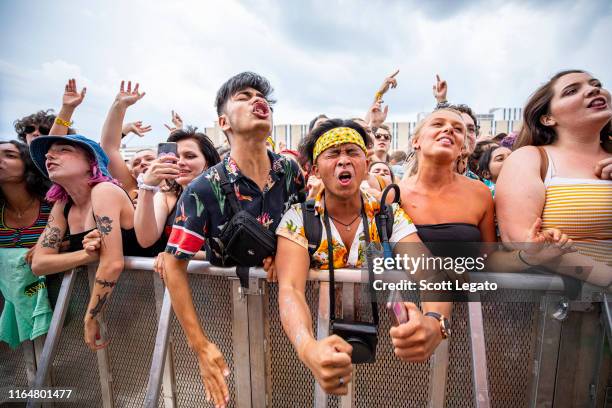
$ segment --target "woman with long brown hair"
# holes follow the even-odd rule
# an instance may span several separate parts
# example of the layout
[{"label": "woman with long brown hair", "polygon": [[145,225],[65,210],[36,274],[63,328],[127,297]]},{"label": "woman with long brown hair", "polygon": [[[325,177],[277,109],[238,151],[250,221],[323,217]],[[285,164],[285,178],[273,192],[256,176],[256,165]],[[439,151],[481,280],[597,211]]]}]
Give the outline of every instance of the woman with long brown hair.
[{"label": "woman with long brown hair", "polygon": [[[567,234],[575,243],[578,253],[566,254],[555,267],[562,269],[580,279],[602,286],[609,286],[612,280],[612,180],[612,144],[610,139],[612,112],[610,92],[602,87],[601,82],[588,73],[578,70],[559,72],[532,95],[524,108],[524,122],[513,152],[505,162],[497,183],[496,205],[502,240],[508,244],[520,242],[525,232],[536,218],[542,217],[544,228],[556,228]],[[590,271],[587,277],[585,267]]]}]

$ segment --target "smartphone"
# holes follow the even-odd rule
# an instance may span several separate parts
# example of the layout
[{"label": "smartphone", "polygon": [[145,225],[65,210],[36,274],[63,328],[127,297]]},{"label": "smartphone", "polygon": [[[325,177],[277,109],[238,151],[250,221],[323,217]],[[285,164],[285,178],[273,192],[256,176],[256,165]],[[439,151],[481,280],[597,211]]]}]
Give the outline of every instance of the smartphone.
[{"label": "smartphone", "polygon": [[178,152],[177,143],[173,142],[164,142],[158,144],[158,152],[157,156],[160,157],[168,155],[173,155],[178,158]]},{"label": "smartphone", "polygon": [[404,323],[408,322],[408,314],[406,309],[403,303],[400,295],[398,291],[392,291],[389,297],[387,304],[387,309],[390,314],[393,326],[397,326]]}]

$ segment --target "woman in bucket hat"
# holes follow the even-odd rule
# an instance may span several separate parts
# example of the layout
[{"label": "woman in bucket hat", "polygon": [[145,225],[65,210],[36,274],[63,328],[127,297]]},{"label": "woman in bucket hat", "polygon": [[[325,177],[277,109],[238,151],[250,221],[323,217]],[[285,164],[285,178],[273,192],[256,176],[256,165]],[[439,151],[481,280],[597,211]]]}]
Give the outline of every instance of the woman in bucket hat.
[{"label": "woman in bucket hat", "polygon": [[[123,255],[144,255],[145,251],[137,245],[133,228],[134,218],[134,208],[128,196],[111,176],[107,168],[108,157],[97,143],[81,135],[39,137],[33,140],[30,146],[31,157],[38,168],[54,183],[47,195],[47,201],[54,203],[46,228],[37,243],[32,265],[33,272],[38,275],[46,275],[60,272],[92,262],[99,262],[94,285],[84,319],[86,344],[94,351],[108,345],[108,340],[96,343],[100,338],[98,323],[96,319],[107,301],[124,267]],[[100,238],[98,246],[94,241],[83,241],[84,236],[97,229]],[[59,252],[63,241],[68,248],[67,252]]]}]

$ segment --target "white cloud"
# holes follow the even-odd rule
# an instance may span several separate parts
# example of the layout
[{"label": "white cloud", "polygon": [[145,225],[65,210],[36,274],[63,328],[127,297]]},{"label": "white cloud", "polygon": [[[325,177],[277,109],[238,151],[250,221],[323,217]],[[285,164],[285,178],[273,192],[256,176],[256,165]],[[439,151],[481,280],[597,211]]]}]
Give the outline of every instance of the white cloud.
[{"label": "white cloud", "polygon": [[[132,143],[153,143],[165,137],[163,124],[168,122],[170,109],[175,109],[191,124],[210,127],[215,119],[214,98],[220,84],[238,71],[253,70],[269,78],[276,90],[275,123],[305,123],[318,113],[342,116],[363,115],[383,77],[399,67],[399,87],[384,97],[391,107],[390,120],[414,120],[417,112],[432,108],[431,86],[436,72],[448,79],[450,99],[470,104],[480,112],[496,106],[521,106],[533,89],[558,70],[571,67],[585,68],[610,83],[612,58],[607,50],[607,38],[612,38],[611,7],[605,2],[577,1],[543,5],[525,2],[474,2],[463,6],[454,2],[423,6],[416,2],[294,2],[248,1],[202,2],[198,1],[154,2],[141,0],[133,2],[108,2],[86,8],[76,5],[82,17],[65,26],[57,25],[55,35],[66,40],[62,48],[47,44],[45,31],[24,33],[0,53],[0,128],[2,137],[12,134],[11,123],[16,118],[43,108],[58,108],[66,78],[72,77],[89,88],[86,101],[75,115],[76,125],[86,134],[97,139],[107,110],[122,79],[138,80],[148,95],[128,112],[127,120],[141,119],[154,126],[153,136]],[[46,13],[49,19],[62,15],[62,7],[51,7]],[[25,11],[9,18],[28,18]]]}]

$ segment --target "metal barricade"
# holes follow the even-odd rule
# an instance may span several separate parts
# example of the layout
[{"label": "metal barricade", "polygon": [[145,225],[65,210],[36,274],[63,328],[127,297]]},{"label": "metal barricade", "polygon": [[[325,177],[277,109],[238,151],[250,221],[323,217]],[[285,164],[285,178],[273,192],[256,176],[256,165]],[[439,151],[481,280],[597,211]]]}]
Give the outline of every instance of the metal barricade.
[{"label": "metal barricade", "polygon": [[[386,313],[382,313],[376,364],[356,366],[353,385],[347,398],[327,397],[316,385],[311,373],[299,361],[281,326],[278,310],[278,287],[265,284],[265,273],[259,269],[252,270],[252,294],[241,294],[233,269],[215,268],[204,262],[193,261],[189,266],[189,278],[198,316],[211,340],[219,346],[231,370],[228,382],[231,398],[229,407],[475,407],[604,406],[607,389],[611,386],[609,353],[604,350],[605,333],[611,334],[612,304],[608,297],[602,303],[572,304],[568,320],[562,322],[552,317],[561,299],[550,294],[538,302],[529,301],[528,293],[547,290],[562,291],[565,285],[559,277],[522,274],[487,274],[487,280],[497,282],[504,295],[515,300],[525,297],[525,302],[491,303],[483,296],[482,303],[459,303],[453,307],[453,337],[441,344],[429,362],[419,364],[402,362],[393,355],[389,333],[390,322]],[[84,345],[82,320],[89,297],[89,282],[95,271],[95,265],[66,273],[44,348],[38,359],[34,389],[48,385],[75,390],[75,400],[65,406],[102,407],[204,407],[213,405],[206,402],[197,362],[172,311],[169,296],[158,276],[152,272],[153,260],[148,258],[125,258],[125,269],[106,309],[101,326],[111,340],[107,349],[93,353]],[[325,271],[310,271],[305,297],[312,312],[317,337],[325,337],[328,323],[327,275]],[[1,373],[10,377],[11,386],[28,387],[23,352],[0,349]],[[342,283],[344,313],[353,313],[363,306],[353,294],[362,287],[361,274],[350,270],[338,270],[335,281]],[[474,274],[471,280],[478,281],[480,275]]]}]

